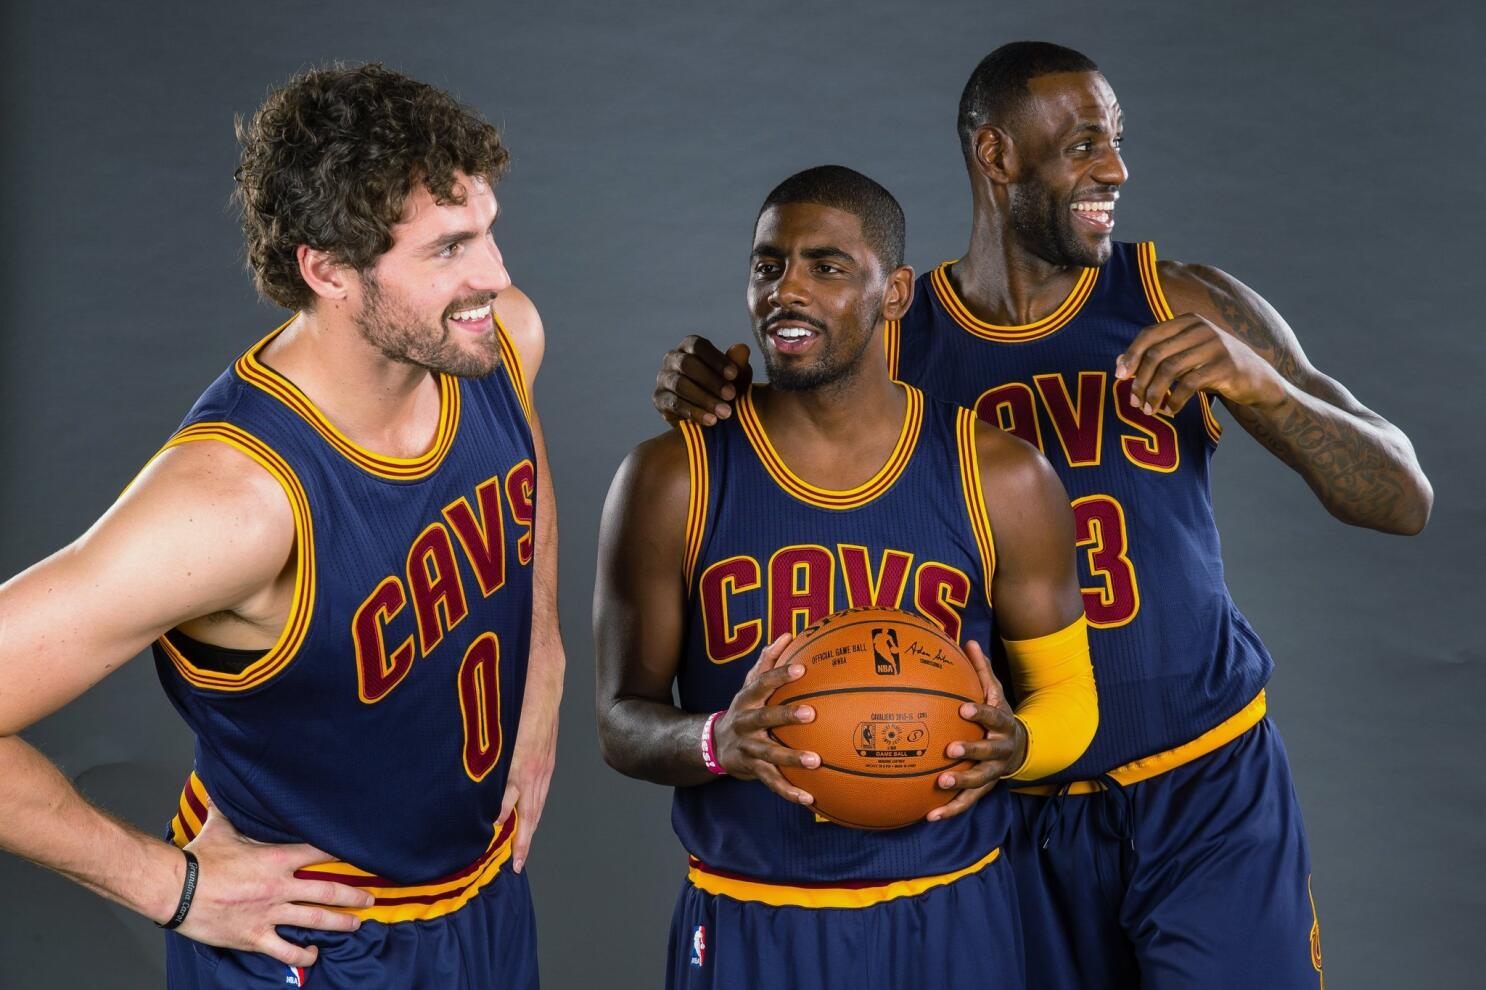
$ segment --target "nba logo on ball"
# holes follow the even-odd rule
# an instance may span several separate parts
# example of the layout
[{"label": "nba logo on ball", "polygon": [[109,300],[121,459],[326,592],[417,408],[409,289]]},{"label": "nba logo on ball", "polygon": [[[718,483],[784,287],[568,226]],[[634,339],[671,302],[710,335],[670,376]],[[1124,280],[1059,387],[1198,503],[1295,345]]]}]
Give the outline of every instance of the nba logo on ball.
[{"label": "nba logo on ball", "polygon": [[690,965],[698,967],[703,967],[706,949],[705,926],[699,925],[694,930],[691,943]]},{"label": "nba logo on ball", "polygon": [[899,649],[896,628],[874,628],[871,635],[875,657],[875,671],[880,675],[897,675],[900,671]]}]

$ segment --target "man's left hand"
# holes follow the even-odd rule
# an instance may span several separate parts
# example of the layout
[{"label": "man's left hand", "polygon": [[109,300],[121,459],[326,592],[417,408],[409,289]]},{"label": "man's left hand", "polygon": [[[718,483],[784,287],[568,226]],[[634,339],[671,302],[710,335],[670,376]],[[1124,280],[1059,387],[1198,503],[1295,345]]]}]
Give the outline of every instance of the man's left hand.
[{"label": "man's left hand", "polygon": [[941,821],[965,812],[990,791],[1003,776],[1021,766],[1026,756],[1027,737],[1025,727],[1015,717],[978,643],[968,640],[965,651],[980,679],[986,694],[986,704],[963,704],[960,710],[961,717],[982,727],[985,735],[978,740],[950,742],[945,751],[949,758],[976,761],[970,769],[943,773],[939,777],[936,785],[946,790],[960,789],[960,793],[947,803],[930,811],[926,816],[929,821]]},{"label": "man's left hand", "polygon": [[1200,315],[1187,313],[1143,329],[1116,362],[1115,379],[1132,379],[1131,402],[1146,412],[1174,416],[1199,390],[1215,393],[1229,401],[1244,406],[1273,406],[1286,398],[1286,383],[1277,371],[1248,345]]},{"label": "man's left hand", "polygon": [[559,637],[555,642],[540,646],[533,643],[532,656],[543,656],[542,663],[530,663],[522,707],[521,720],[497,825],[502,825],[514,809],[520,810],[512,850],[513,871],[520,874],[528,857],[532,840],[543,811],[555,765],[559,714],[565,664],[561,641]]}]

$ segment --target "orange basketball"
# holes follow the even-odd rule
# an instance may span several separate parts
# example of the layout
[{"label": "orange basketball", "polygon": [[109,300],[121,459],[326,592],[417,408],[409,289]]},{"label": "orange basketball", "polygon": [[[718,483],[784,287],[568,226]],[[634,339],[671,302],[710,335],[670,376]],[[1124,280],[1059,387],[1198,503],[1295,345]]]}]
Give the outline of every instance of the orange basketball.
[{"label": "orange basketball", "polygon": [[768,705],[808,703],[816,712],[813,722],[778,727],[770,733],[781,745],[817,753],[822,761],[818,769],[779,768],[788,781],[815,796],[814,811],[843,826],[871,829],[897,828],[918,821],[930,810],[950,801],[955,793],[935,787],[939,773],[970,767],[970,761],[954,761],[944,754],[949,742],[982,738],[983,728],[960,717],[959,708],[965,702],[984,703],[984,690],[971,662],[935,624],[919,616],[895,609],[867,608],[838,612],[809,627],[790,643],[780,661],[804,665],[805,675],[773,692]]}]

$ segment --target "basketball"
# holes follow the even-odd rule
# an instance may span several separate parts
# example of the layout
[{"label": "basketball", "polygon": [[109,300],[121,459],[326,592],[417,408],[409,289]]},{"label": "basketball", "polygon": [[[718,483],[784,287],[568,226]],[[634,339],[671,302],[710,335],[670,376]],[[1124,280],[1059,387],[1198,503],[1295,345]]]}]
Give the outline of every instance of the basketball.
[{"label": "basketball", "polygon": [[970,760],[955,761],[944,754],[949,742],[981,739],[984,728],[959,716],[964,702],[984,703],[984,689],[969,659],[935,624],[917,615],[895,609],[867,608],[836,612],[805,630],[789,644],[779,663],[800,663],[805,675],[775,690],[768,705],[809,704],[816,712],[813,722],[776,727],[770,734],[782,745],[819,754],[822,763],[815,769],[779,767],[787,781],[813,794],[816,813],[840,825],[865,829],[892,829],[922,820],[927,812],[952,800],[954,793],[935,786],[939,773],[971,767]]}]

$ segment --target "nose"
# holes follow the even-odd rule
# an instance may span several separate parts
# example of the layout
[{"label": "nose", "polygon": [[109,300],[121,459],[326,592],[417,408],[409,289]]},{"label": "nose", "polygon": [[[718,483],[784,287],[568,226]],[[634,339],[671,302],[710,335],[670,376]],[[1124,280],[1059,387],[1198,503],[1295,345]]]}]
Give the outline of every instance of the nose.
[{"label": "nose", "polygon": [[499,293],[509,288],[512,282],[503,260],[503,255],[493,239],[486,238],[481,242],[485,249],[478,253],[478,260],[471,277],[472,286],[476,291],[495,293]]},{"label": "nose", "polygon": [[787,262],[783,271],[775,283],[769,295],[769,302],[776,308],[796,308],[808,305],[810,298],[802,265],[792,262]]},{"label": "nose", "polygon": [[1091,177],[1102,184],[1113,186],[1121,186],[1128,178],[1128,171],[1124,163],[1118,148],[1112,144],[1106,144],[1103,153],[1095,164]]}]

